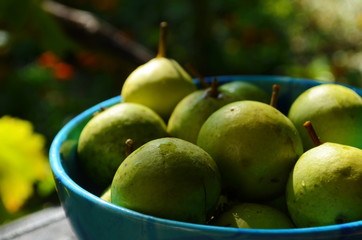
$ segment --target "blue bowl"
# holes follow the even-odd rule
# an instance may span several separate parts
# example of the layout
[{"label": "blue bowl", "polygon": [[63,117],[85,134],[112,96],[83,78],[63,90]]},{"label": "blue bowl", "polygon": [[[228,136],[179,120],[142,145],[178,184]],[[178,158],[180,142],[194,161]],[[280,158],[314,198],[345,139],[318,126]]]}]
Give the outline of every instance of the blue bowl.
[{"label": "blue bowl", "polygon": [[[96,105],[81,113],[65,125],[54,139],[50,149],[50,162],[54,177],[59,198],[67,216],[75,232],[80,239],[103,239],[110,240],[115,239],[138,240],[154,239],[210,240],[214,239],[241,240],[281,239],[285,240],[322,239],[334,240],[341,239],[358,240],[362,239],[362,221],[320,227],[288,229],[274,229],[270,230],[262,229],[241,229],[188,223],[163,219],[139,213],[107,202],[98,197],[102,190],[96,189],[83,174],[77,163],[76,148],[79,135],[84,126],[94,113],[103,107],[107,107],[120,102],[121,97],[117,96]],[[278,108],[283,112],[287,112],[293,100],[301,93],[311,87],[322,83],[312,80],[273,76],[218,76],[219,83],[242,80],[258,85],[269,92],[274,84],[280,84],[281,88]],[[357,92],[362,96],[362,89],[353,88]]]}]

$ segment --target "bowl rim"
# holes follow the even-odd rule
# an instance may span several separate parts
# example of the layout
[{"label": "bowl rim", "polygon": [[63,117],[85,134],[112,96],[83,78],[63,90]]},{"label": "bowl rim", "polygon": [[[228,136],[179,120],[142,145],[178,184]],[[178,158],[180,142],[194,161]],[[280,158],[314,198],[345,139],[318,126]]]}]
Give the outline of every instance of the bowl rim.
[{"label": "bowl rim", "polygon": [[[343,229],[352,229],[362,226],[362,220],[345,223],[324,226],[284,229],[245,229],[202,224],[198,224],[166,219],[152,216],[131,210],[108,202],[86,190],[75,182],[66,172],[62,165],[62,161],[61,154],[59,150],[69,134],[76,125],[84,120],[97,111],[102,107],[107,107],[121,102],[122,97],[118,95],[97,104],[85,110],[67,122],[54,137],[49,150],[49,159],[50,165],[54,178],[59,180],[68,188],[95,204],[105,207],[114,212],[127,215],[127,217],[152,221],[159,224],[196,231],[204,231],[218,233],[238,234],[242,233],[256,235],[290,235],[319,234],[325,232],[339,232]],[[283,76],[249,75],[223,75],[218,77],[219,82],[229,81],[234,79],[247,80],[249,81],[260,80],[271,82],[276,81],[306,83],[312,86],[325,83],[324,82],[308,79]],[[362,93],[362,89],[350,86],[348,87],[358,91],[360,96]],[[210,79],[215,77],[207,77],[204,79]],[[350,235],[354,235],[352,230]]]}]

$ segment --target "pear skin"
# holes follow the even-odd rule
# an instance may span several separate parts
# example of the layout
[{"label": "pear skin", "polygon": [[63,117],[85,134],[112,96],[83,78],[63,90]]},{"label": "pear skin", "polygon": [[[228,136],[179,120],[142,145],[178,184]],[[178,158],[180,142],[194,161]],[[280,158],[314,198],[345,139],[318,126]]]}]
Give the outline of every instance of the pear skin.
[{"label": "pear skin", "polygon": [[111,187],[109,187],[111,186],[107,187],[105,191],[101,194],[100,198],[104,200],[104,201],[111,202]]},{"label": "pear skin", "polygon": [[299,134],[292,122],[278,110],[267,104],[255,101],[247,101],[246,100],[227,104],[212,114],[205,122],[200,130],[197,142],[197,144],[210,154],[218,165],[220,170],[225,191],[233,195],[241,201],[250,200],[262,201],[273,198],[281,194],[285,190],[285,186],[290,172],[298,158],[302,153],[303,148]]},{"label": "pear skin", "polygon": [[268,93],[259,87],[251,83],[243,81],[235,81],[227,83],[226,83],[222,85],[219,87],[219,91],[224,93],[226,95],[233,96],[239,100],[250,100],[259,101],[261,102],[268,103],[270,97]]},{"label": "pear skin", "polygon": [[[231,82],[201,90],[196,91],[188,95],[177,104],[169,119],[167,129],[171,136],[177,137],[191,142],[196,144],[199,131],[202,125],[211,114],[221,107],[229,103],[242,100],[253,100],[266,102],[267,96],[266,92],[258,87],[250,83],[239,81],[235,82]],[[210,93],[214,88],[216,93]],[[212,96],[213,94],[217,96]]]},{"label": "pear skin", "polygon": [[188,95],[179,102],[172,113],[168,122],[167,129],[168,133],[172,136],[180,138],[196,144],[199,131],[201,127],[208,117],[214,112],[221,107],[239,99],[221,93],[216,97],[211,97],[208,93],[209,89],[205,89],[196,91]]},{"label": "pear skin", "polygon": [[219,171],[216,164],[209,154],[196,145],[181,139],[175,138],[161,138],[148,142],[133,152],[122,162],[115,175],[111,186],[112,196],[112,203],[140,212],[154,216],[175,220],[197,223],[205,223],[215,211],[220,196],[221,186]]},{"label": "pear skin", "polygon": [[175,60],[161,57],[159,58],[154,58],[145,64],[140,66],[130,74],[124,83],[121,94],[124,102],[130,102],[142,104],[152,109],[165,119],[168,119],[178,102],[188,94],[196,90],[196,86],[193,82],[190,76]]},{"label": "pear skin", "polygon": [[311,227],[345,223],[362,219],[362,207],[361,203],[362,195],[362,150],[357,148],[335,143],[324,143],[305,152],[298,160],[288,180],[286,195],[288,208],[290,215],[297,227]]},{"label": "pear skin", "polygon": [[124,82],[121,93],[124,102],[132,102],[142,104],[156,111],[166,122],[176,105],[183,97],[196,90],[196,86],[188,73],[173,59],[166,57],[166,32],[168,24],[165,22],[161,22],[160,27],[160,38],[157,56],[146,63],[140,66],[132,72]]},{"label": "pear skin", "polygon": [[220,226],[240,228],[267,229],[286,229],[295,227],[289,216],[282,212],[272,207],[266,205],[255,203],[239,203],[234,205],[229,209],[224,212],[215,220],[214,225]]},{"label": "pear skin", "polygon": [[95,115],[85,126],[80,135],[77,150],[80,165],[84,172],[95,185],[104,186],[109,186],[118,167],[125,158],[127,154],[127,147],[125,143],[127,139],[132,139],[134,143],[134,149],[153,139],[167,136],[166,125],[159,115],[152,110],[140,104],[128,103],[119,103]]}]

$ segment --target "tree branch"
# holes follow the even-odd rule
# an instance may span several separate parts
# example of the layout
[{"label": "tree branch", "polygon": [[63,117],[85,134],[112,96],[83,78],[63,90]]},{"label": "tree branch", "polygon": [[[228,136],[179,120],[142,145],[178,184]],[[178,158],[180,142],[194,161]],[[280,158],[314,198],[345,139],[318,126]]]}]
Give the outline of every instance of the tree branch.
[{"label": "tree branch", "polygon": [[129,39],[119,30],[110,24],[100,20],[90,13],[86,11],[75,9],[56,2],[51,0],[46,0],[43,4],[43,9],[57,19],[63,27],[71,36],[84,44],[86,43],[102,49],[106,50],[124,57],[138,65],[142,64],[153,58],[155,54],[140,44]]}]

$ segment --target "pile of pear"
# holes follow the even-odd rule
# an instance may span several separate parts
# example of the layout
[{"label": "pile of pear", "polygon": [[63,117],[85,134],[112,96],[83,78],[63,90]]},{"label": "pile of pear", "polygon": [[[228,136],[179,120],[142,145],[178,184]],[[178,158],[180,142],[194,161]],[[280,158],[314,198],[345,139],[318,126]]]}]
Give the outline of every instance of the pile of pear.
[{"label": "pile of pear", "polygon": [[174,60],[166,57],[165,44],[167,23],[161,23],[159,52],[155,58],[134,70],[125,81],[122,89],[120,102],[95,114],[84,127],[80,135],[77,150],[79,165],[92,183],[104,189],[102,199],[125,208],[153,216],[179,221],[228,227],[265,229],[315,227],[362,220],[362,98],[351,88],[336,84],[320,84],[305,91],[294,100],[287,115],[278,110],[279,85],[274,85],[270,93],[249,82],[239,81],[219,84],[216,78],[200,89],[190,75]]}]

